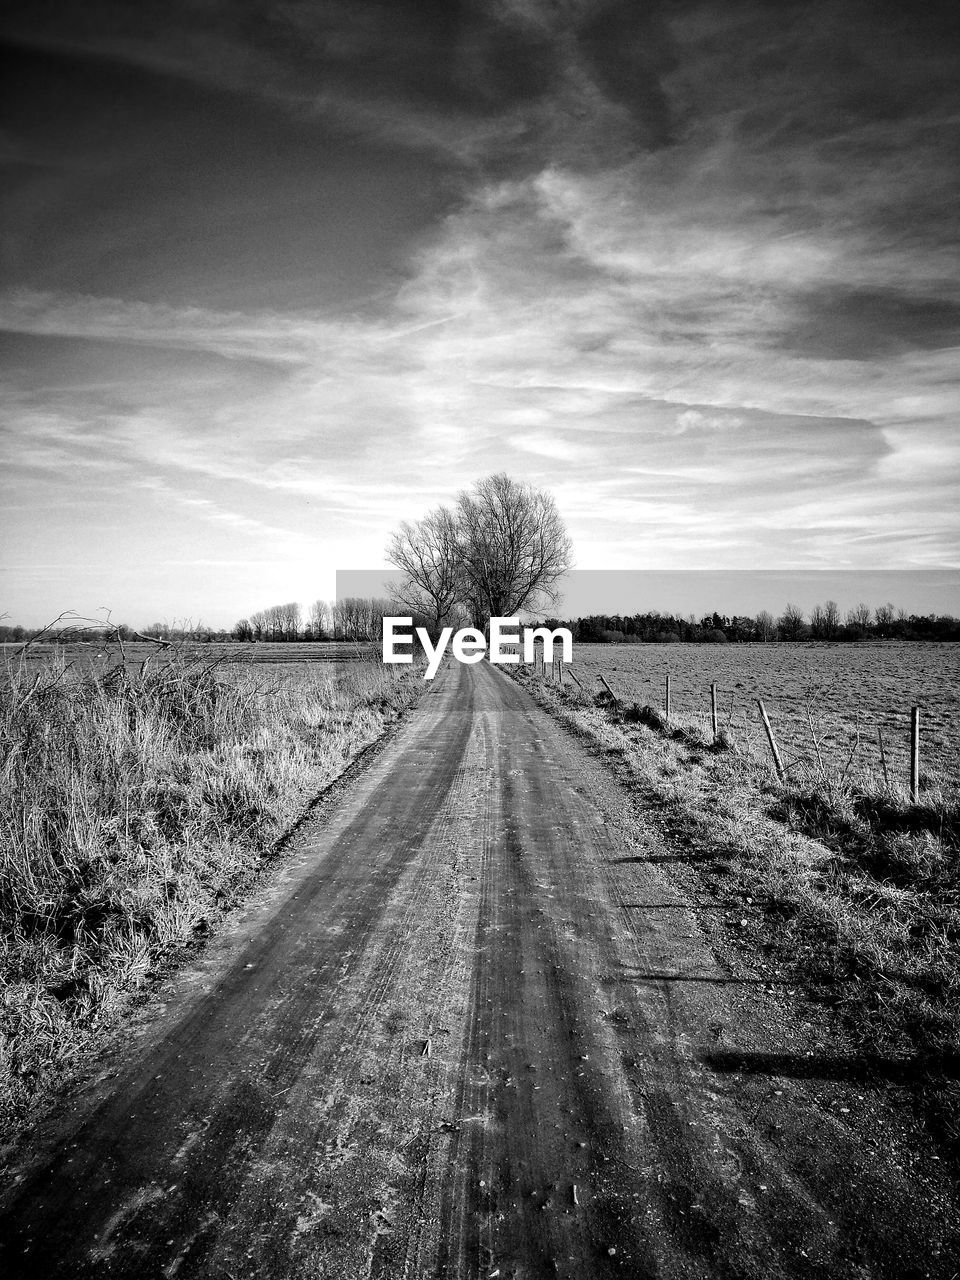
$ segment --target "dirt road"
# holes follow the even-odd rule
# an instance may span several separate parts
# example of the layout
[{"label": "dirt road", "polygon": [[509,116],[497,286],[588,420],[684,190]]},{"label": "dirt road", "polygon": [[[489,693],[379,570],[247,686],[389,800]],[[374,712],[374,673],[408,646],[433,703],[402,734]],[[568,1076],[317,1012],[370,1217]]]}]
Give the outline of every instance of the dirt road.
[{"label": "dirt road", "polygon": [[[0,1264],[6,1276],[328,1277],[946,1277],[958,1270],[950,1184],[900,1147],[872,1084],[783,1035],[782,994],[733,975],[716,961],[693,910],[670,878],[670,838],[643,820],[605,768],[499,671],[455,664],[446,670],[394,738],[302,833],[297,848],[239,920],[163,992],[166,1007],[147,1020],[119,1072],[90,1086],[43,1144],[0,1206]],[[825,1071],[849,1107],[814,1106],[810,1089]]]}]

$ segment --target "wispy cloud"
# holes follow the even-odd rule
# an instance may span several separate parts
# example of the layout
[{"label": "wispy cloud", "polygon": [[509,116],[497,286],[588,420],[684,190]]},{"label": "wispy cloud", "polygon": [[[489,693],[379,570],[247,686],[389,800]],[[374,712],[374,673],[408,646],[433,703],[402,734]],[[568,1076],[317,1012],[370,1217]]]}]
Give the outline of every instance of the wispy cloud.
[{"label": "wispy cloud", "polygon": [[[442,18],[412,2],[287,7],[262,18],[255,41],[234,6],[220,3],[126,21],[111,0],[98,0],[51,25],[31,6],[11,6],[7,25],[35,59],[48,110],[42,118],[24,106],[9,135],[17,180],[8,195],[15,269],[0,302],[6,368],[3,409],[12,546],[40,540],[38,564],[76,536],[90,557],[181,565],[194,584],[220,563],[231,586],[215,588],[225,615],[274,588],[262,550],[309,580],[316,564],[378,562],[391,525],[450,497],[476,476],[502,466],[554,490],[580,549],[579,562],[688,566],[952,564],[958,556],[956,408],[960,302],[953,217],[960,191],[951,146],[960,107],[939,5],[912,14],[825,5],[773,12],[753,3],[646,7],[619,0],[583,0],[560,19],[548,3],[444,5]],[[20,513],[50,508],[45,531]]]},{"label": "wispy cloud", "polygon": [[196,348],[231,357],[297,363],[316,355],[340,328],[314,319],[273,313],[247,314],[239,312],[219,312],[200,307],[178,307],[163,303],[134,302],[116,298],[62,294],[19,288],[0,295],[0,329],[38,336],[72,337],[147,344],[176,349]]}]

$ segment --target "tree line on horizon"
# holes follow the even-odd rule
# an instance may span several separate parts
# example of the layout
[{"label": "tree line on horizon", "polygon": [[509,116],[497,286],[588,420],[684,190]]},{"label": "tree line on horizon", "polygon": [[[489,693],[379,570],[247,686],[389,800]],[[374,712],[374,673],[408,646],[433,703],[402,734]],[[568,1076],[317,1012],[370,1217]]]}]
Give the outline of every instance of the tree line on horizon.
[{"label": "tree line on horizon", "polygon": [[563,620],[556,618],[544,619],[540,625],[569,627],[575,641],[601,643],[683,642],[703,643],[805,641],[849,642],[867,639],[934,640],[960,640],[960,620],[948,614],[911,615],[889,602],[872,609],[862,602],[843,614],[835,601],[829,600],[824,604],[816,604],[808,617],[796,604],[788,603],[779,617],[764,609],[756,615],[727,615],[715,612],[698,617],[652,611],[630,615],[602,614]]},{"label": "tree line on horizon", "polygon": [[331,601],[317,599],[309,606],[305,617],[298,604],[271,607],[239,620],[232,629],[231,638],[241,642],[283,642],[292,641],[367,640],[380,637],[382,629],[382,618],[394,614],[397,608],[396,602],[387,597],[345,597]]},{"label": "tree line on horizon", "polygon": [[[730,643],[796,641],[848,642],[867,639],[930,641],[960,641],[960,619],[944,614],[912,615],[890,603],[871,609],[862,603],[843,615],[834,601],[811,609],[809,617],[797,606],[789,604],[778,617],[764,610],[754,616],[714,613],[682,616],[653,610],[631,614],[597,614],[569,619],[542,617],[535,625],[569,628],[575,641],[586,643]],[[353,641],[380,642],[383,617],[410,613],[404,601],[386,597],[347,597],[333,601],[317,599],[304,611],[298,603],[272,606],[241,619],[230,629],[218,629],[191,623],[154,623],[140,632],[126,624],[70,626],[59,632],[0,623],[0,643],[23,643],[46,631],[51,639],[103,642],[117,639],[131,641],[141,637],[163,641],[266,643]],[[414,624],[430,626],[431,618],[414,610]]]}]

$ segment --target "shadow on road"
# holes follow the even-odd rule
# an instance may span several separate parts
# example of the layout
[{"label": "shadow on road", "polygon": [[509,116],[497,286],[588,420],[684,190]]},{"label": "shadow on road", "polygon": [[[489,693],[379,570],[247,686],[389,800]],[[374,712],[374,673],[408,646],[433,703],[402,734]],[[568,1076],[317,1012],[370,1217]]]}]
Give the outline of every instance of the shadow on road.
[{"label": "shadow on road", "polygon": [[850,1057],[730,1050],[715,1050],[702,1055],[701,1061],[718,1073],[779,1076],[802,1079],[819,1079],[868,1083],[872,1080],[909,1084],[935,1077],[960,1078],[960,1054],[947,1054],[905,1058],[886,1058],[866,1054]]},{"label": "shadow on road", "polygon": [[692,983],[708,983],[722,985],[745,985],[780,986],[798,989],[801,985],[794,980],[785,978],[747,977],[732,977],[724,975],[707,974],[703,975],[695,974],[638,971],[626,974],[615,981],[625,983],[635,983],[645,981]]}]

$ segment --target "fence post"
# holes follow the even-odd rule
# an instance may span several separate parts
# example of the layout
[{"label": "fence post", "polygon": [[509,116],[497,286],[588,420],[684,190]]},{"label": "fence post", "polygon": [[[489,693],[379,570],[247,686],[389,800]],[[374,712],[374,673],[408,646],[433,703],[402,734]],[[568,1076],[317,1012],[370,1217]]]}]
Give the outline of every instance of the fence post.
[{"label": "fence post", "polygon": [[598,678],[615,703],[619,704],[619,699],[610,686],[602,674],[598,673]]},{"label": "fence post", "polygon": [[671,715],[671,677],[668,673],[666,677],[665,702],[665,719],[669,722]]},{"label": "fence post", "polygon": [[920,706],[913,706],[911,710],[910,777],[910,795],[911,803],[916,804],[919,798],[919,769],[920,747]]},{"label": "fence post", "polygon": [[776,741],[763,701],[757,698],[757,703],[774,760],[777,774],[781,782],[785,780],[785,771]]},{"label": "fence post", "polygon": [[717,685],[713,682],[710,686],[711,706],[711,718],[713,742],[716,743],[718,739],[718,715],[717,692]]},{"label": "fence post", "polygon": [[561,658],[556,660],[557,676],[557,680],[560,687],[563,688],[563,667]]}]

